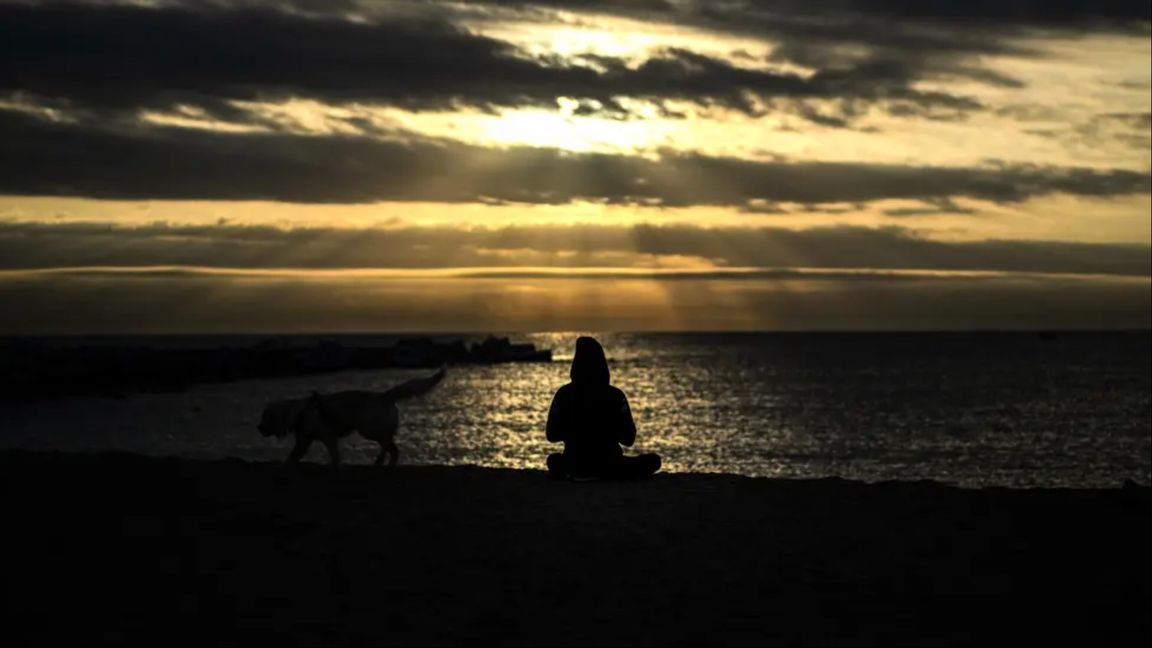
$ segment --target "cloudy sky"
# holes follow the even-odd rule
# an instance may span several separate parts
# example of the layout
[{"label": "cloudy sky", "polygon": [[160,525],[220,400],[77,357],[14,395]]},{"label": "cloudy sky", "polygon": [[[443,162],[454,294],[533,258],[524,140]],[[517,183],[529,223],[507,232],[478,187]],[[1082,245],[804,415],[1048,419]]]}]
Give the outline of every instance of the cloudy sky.
[{"label": "cloudy sky", "polygon": [[103,332],[598,330],[1147,328],[1152,318],[1150,134],[1151,12],[1146,0],[490,0],[284,0],[0,2],[0,333]]}]

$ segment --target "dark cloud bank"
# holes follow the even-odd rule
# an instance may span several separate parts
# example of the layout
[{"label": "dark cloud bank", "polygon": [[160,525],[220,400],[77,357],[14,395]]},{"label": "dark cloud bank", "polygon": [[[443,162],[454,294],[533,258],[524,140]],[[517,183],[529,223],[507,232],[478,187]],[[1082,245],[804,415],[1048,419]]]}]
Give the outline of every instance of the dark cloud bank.
[{"label": "dark cloud bank", "polygon": [[[1116,0],[1106,2],[1018,0],[983,2],[890,0],[802,2],[797,0],[704,2],[542,0],[535,2],[354,2],[213,1],[209,2],[168,1],[149,8],[121,3],[0,3],[0,93],[71,110],[105,115],[190,104],[227,119],[252,119],[229,103],[233,100],[279,100],[301,96],[328,102],[369,101],[416,110],[554,105],[560,95],[586,100],[581,110],[626,118],[628,111],[617,99],[675,100],[751,113],[786,111],[828,126],[849,126],[872,106],[900,116],[953,119],[984,107],[970,97],[916,88],[917,80],[959,78],[1012,87],[1022,82],[986,68],[981,57],[991,55],[1037,56],[1020,38],[1059,30],[1065,37],[1103,31],[1147,34],[1151,17],[1146,3]],[[736,65],[692,51],[670,48],[640,63],[600,55],[571,60],[529,55],[510,44],[469,30],[495,19],[552,22],[561,8],[585,15],[616,15],[765,39],[774,45],[769,61],[804,66],[810,73],[770,72]]]},{"label": "dark cloud bank", "polygon": [[[797,231],[777,228],[705,228],[689,226],[523,226],[469,230],[449,228],[357,229],[323,228],[285,230],[273,227],[232,225],[200,226],[156,224],[130,228],[91,223],[0,223],[0,269],[167,266],[262,269],[267,268],[333,269],[350,268],[410,268],[536,266],[544,258],[549,266],[633,266],[637,255],[700,257],[721,266],[761,268],[814,268],[900,270],[954,270],[1094,274],[1139,277],[1152,275],[1152,260],[1148,245],[1018,241],[945,242],[923,239],[902,228],[825,227]],[[779,278],[783,275],[752,275],[745,278]]]},{"label": "dark cloud bank", "polygon": [[[529,56],[505,42],[472,33],[450,22],[454,11],[447,3],[441,13],[379,15],[369,21],[351,21],[336,15],[307,15],[259,6],[227,10],[217,5],[190,4],[151,8],[112,5],[50,4],[43,6],[0,4],[0,90],[75,110],[112,111],[192,105],[226,116],[239,117],[228,100],[279,100],[301,96],[329,102],[364,101],[392,104],[414,110],[524,106],[555,106],[557,96],[600,102],[594,111],[627,116],[617,97],[683,101],[753,113],[767,110],[775,99],[822,100],[874,103],[903,114],[950,117],[981,106],[970,98],[912,88],[914,69],[894,61],[871,61],[825,67],[810,75],[752,70],[690,51],[673,49],[637,64],[601,55],[574,61]],[[845,123],[845,115],[829,116],[807,108],[799,113],[834,124]]]},{"label": "dark cloud bank", "polygon": [[[314,202],[356,202],[386,200],[566,202],[575,199],[683,205],[746,205],[749,201],[852,202],[901,197],[945,206],[953,196],[1011,202],[1049,193],[1107,196],[1149,192],[1148,173],[1029,167],[937,168],[856,164],[770,163],[670,154],[659,162],[612,155],[571,155],[539,149],[494,150],[376,132],[374,138],[223,134],[140,124],[138,110],[196,106],[216,118],[270,127],[268,120],[229,103],[234,100],[279,100],[303,96],[329,102],[375,101],[413,109],[548,105],[563,95],[598,101],[580,109],[622,112],[617,96],[680,100],[750,112],[772,109],[773,101],[828,100],[841,103],[832,111],[804,103],[777,107],[825,124],[840,125],[876,101],[902,116],[980,108],[967,98],[912,89],[928,66],[970,76],[978,69],[963,56],[1016,51],[1005,34],[1020,29],[1127,29],[1147,21],[1147,5],[1123,2],[824,2],[763,2],[687,3],[556,0],[536,3],[168,2],[155,9],[113,4],[0,3],[0,98],[57,108],[67,123],[0,110],[0,193],[134,198],[265,199]],[[553,9],[613,13],[682,23],[751,30],[782,42],[773,57],[814,67],[812,75],[759,72],[685,50],[671,50],[637,65],[599,56],[581,64],[527,56],[505,42],[478,35],[452,23],[464,16],[476,22],[493,12],[550,21]],[[1011,83],[980,73],[988,82]]]},{"label": "dark cloud bank", "polygon": [[1052,193],[1104,196],[1148,193],[1152,184],[1147,173],[1124,170],[1103,171],[1019,165],[981,168],[896,166],[875,164],[762,162],[670,153],[658,161],[607,154],[576,154],[537,148],[492,149],[431,140],[387,141],[351,137],[266,134],[228,134],[176,128],[117,130],[93,124],[61,124],[21,115],[0,113],[0,193],[147,199],[268,199],[288,201],[350,203],[382,200],[464,202],[487,200],[561,204],[577,199],[669,205],[745,205],[750,201],[817,203],[905,199],[935,201],[956,196],[1010,203]]}]

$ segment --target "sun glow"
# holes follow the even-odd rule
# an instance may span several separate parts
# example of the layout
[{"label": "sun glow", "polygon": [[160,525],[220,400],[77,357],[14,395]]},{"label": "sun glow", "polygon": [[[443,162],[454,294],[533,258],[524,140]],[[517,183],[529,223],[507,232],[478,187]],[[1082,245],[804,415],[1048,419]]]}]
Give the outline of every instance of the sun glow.
[{"label": "sun glow", "polygon": [[556,148],[577,152],[604,151],[633,153],[661,146],[672,127],[659,121],[634,119],[630,120],[575,115],[576,101],[566,102],[561,98],[559,111],[536,109],[514,110],[489,118],[482,118],[479,127],[484,140],[502,145],[521,145]]}]

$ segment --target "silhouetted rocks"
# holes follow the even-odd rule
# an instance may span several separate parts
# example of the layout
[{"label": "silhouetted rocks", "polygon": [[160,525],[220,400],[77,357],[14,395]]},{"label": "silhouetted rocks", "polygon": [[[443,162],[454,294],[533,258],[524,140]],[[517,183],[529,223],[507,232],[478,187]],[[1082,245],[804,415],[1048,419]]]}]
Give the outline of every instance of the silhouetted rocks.
[{"label": "silhouetted rocks", "polygon": [[390,471],[354,466],[336,475],[317,463],[290,470],[279,464],[146,458],[128,455],[75,455],[0,451],[0,488],[6,533],[4,637],[8,645],[144,644],[595,645],[1149,645],[1149,488],[1136,486],[1098,490],[957,489],[931,482],[866,484],[839,479],[792,481],[719,475],[659,474],[644,482],[578,484],[548,480],[541,471],[405,466]]},{"label": "silhouetted rocks", "polygon": [[512,344],[508,338],[499,338],[490,336],[480,343],[471,345],[469,349],[470,359],[475,362],[487,363],[524,362],[550,362],[552,358],[552,350],[537,350],[533,344]]},{"label": "silhouetted rocks", "polygon": [[161,392],[182,390],[193,384],[311,374],[358,369],[400,368],[422,368],[453,364],[551,361],[551,350],[537,350],[533,344],[514,344],[506,338],[491,337],[470,346],[459,340],[445,342],[426,338],[404,338],[390,346],[355,346],[325,339],[310,345],[291,344],[279,338],[269,338],[248,346],[226,346],[207,348],[156,348],[140,344],[52,344],[36,339],[12,339],[0,342],[0,399],[14,400],[76,394],[116,397],[129,392]]}]

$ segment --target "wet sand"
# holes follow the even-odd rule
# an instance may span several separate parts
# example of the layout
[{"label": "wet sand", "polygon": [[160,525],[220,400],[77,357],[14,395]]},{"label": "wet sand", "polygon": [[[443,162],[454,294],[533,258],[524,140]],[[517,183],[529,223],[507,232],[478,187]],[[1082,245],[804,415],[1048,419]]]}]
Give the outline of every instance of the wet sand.
[{"label": "wet sand", "polygon": [[1103,490],[965,490],[928,482],[865,484],[840,480],[786,481],[719,475],[659,475],[646,482],[573,484],[548,480],[542,472],[452,467],[347,468],[337,475],[316,464],[290,470],[278,464],[0,451],[5,537],[5,642],[309,643],[704,644],[1080,642],[1147,645],[1149,638],[1149,488]]}]

